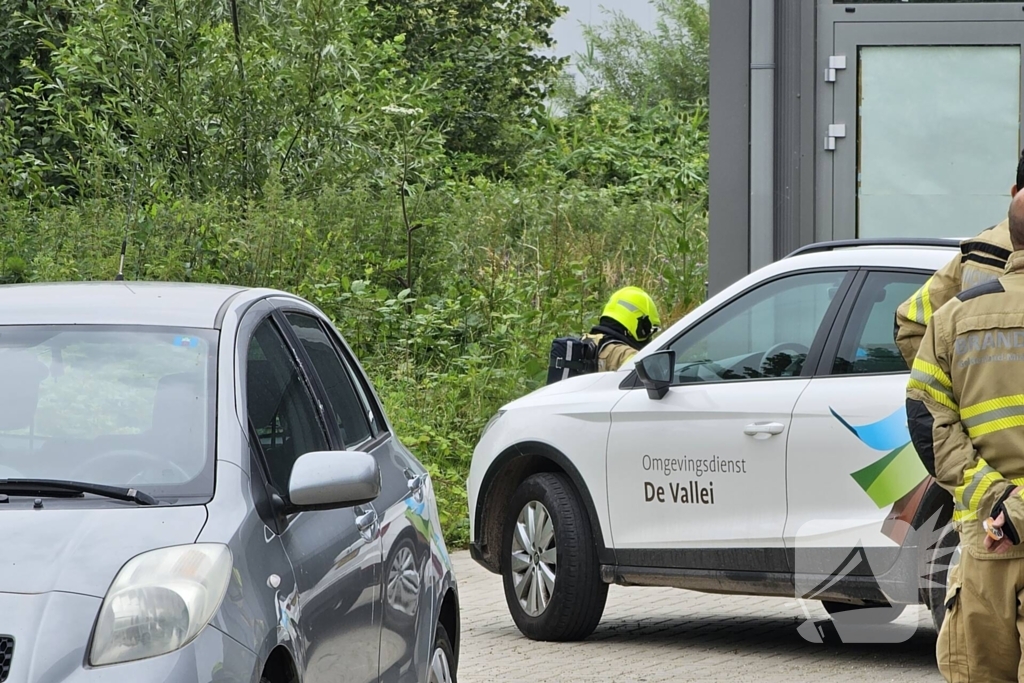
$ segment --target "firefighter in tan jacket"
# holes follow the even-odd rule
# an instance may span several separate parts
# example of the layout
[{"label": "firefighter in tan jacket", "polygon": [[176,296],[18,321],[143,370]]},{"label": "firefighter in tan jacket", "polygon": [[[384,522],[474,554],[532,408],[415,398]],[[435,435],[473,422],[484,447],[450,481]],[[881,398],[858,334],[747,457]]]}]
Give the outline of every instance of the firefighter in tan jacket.
[{"label": "firefighter in tan jacket", "polygon": [[959,293],[932,315],[913,363],[907,390],[907,417],[915,449],[936,481],[953,496],[953,521],[961,536],[962,560],[953,570],[946,599],[947,615],[941,628],[937,648],[939,668],[947,681],[1017,681],[1024,673],[1021,663],[1021,645],[1024,640],[1024,607],[1017,601],[1024,590],[1024,482],[1024,250],[1024,192],[1012,201],[1008,228],[1014,248],[1002,277]]},{"label": "firefighter in tan jacket", "polygon": [[[1012,250],[1007,220],[960,244],[961,253],[933,275],[919,290],[897,309],[895,340],[907,365],[911,366],[931,317],[941,306],[961,292],[999,277]],[[1017,194],[1019,188],[1024,189],[1024,152],[1022,152],[1016,175],[1016,182],[1011,189],[1011,198]]]},{"label": "firefighter in tan jacket", "polygon": [[618,369],[648,343],[659,327],[661,323],[655,302],[645,291],[638,287],[624,287],[613,293],[603,310],[599,323],[585,337],[594,341],[598,347],[598,371],[613,371]]}]

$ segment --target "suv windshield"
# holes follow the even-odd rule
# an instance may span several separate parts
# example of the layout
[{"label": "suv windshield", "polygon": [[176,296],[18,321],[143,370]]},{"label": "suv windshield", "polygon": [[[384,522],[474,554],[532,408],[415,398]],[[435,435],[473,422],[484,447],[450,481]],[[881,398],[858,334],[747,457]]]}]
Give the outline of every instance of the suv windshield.
[{"label": "suv windshield", "polygon": [[217,334],[210,330],[120,326],[0,326],[0,479],[56,479],[137,488],[166,503],[212,496]]}]

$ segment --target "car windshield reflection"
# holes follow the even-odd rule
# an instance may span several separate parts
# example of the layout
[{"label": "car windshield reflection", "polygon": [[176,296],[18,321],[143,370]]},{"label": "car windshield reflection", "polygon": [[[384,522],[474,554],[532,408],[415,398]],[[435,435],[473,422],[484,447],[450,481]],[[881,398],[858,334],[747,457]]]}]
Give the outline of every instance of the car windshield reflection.
[{"label": "car windshield reflection", "polygon": [[212,496],[216,333],[206,330],[121,326],[0,326],[0,374],[3,390],[0,394],[0,479],[38,479],[71,480],[103,485],[141,488],[159,498],[191,498]]}]

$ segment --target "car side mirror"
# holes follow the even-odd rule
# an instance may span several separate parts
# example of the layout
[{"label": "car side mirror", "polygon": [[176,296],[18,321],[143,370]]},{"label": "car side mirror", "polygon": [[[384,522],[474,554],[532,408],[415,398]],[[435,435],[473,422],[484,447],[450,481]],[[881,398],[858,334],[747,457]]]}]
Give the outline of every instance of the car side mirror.
[{"label": "car side mirror", "polygon": [[671,350],[655,352],[639,361],[635,365],[638,376],[646,389],[649,397],[653,400],[661,400],[667,394],[672,382],[675,365],[675,352]]},{"label": "car side mirror", "polygon": [[293,467],[289,483],[289,496],[291,507],[297,510],[318,510],[344,508],[369,503],[379,496],[381,489],[381,473],[376,459],[367,453],[354,451],[318,451],[304,454],[297,459]]}]

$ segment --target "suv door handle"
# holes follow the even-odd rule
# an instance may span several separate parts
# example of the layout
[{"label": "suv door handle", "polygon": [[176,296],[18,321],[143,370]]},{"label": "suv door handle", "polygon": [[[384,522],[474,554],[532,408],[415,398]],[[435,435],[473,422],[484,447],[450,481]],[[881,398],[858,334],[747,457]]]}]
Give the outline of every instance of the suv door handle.
[{"label": "suv door handle", "polygon": [[774,422],[768,422],[766,423],[756,423],[747,425],[744,429],[744,434],[758,438],[767,438],[771,436],[780,434],[784,431],[785,427],[782,423]]},{"label": "suv door handle", "polygon": [[354,510],[356,515],[355,522],[358,530],[365,540],[371,540],[374,536],[374,530],[378,521],[378,515],[373,507],[365,508],[358,506]]}]

